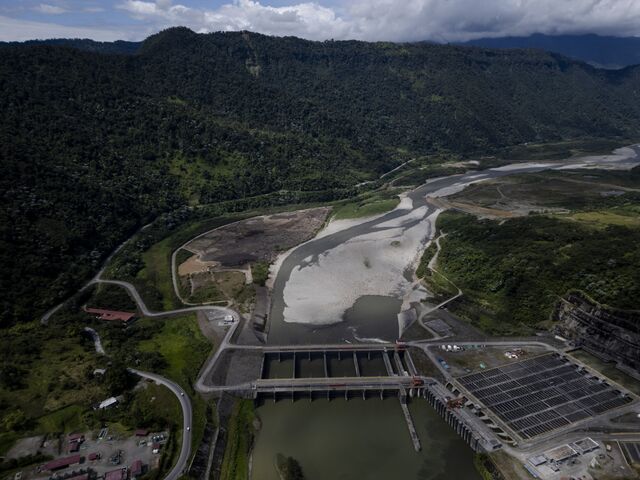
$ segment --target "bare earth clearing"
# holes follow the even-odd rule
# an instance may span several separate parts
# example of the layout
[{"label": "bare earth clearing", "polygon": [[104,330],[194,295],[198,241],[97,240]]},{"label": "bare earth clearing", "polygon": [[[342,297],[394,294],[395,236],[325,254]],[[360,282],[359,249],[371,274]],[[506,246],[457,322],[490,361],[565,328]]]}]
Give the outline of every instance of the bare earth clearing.
[{"label": "bare earth clearing", "polygon": [[312,209],[255,217],[228,225],[209,232],[187,244],[184,248],[198,255],[199,259],[204,262],[214,262],[223,267],[236,267],[259,261],[270,262],[274,260],[280,251],[286,250],[313,237],[317,231],[323,224],[330,210],[329,206]]},{"label": "bare earth clearing", "polygon": [[251,266],[257,263],[270,264],[282,252],[313,237],[324,223],[331,209],[327,207],[310,209],[255,217],[229,224],[206,233],[192,240],[182,248],[194,254],[177,266],[179,284],[186,302],[194,304],[221,301],[231,302],[243,296],[243,284],[250,284],[253,280]]}]

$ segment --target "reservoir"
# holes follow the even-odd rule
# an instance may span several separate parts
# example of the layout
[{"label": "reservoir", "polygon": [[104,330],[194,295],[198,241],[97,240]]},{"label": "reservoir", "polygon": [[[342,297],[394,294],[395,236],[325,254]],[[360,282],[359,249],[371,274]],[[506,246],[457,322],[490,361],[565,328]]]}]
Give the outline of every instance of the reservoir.
[{"label": "reservoir", "polygon": [[473,452],[466,444],[423,399],[414,399],[410,404],[410,409],[423,449],[415,453],[397,397],[383,399],[318,400],[278,401],[264,400],[256,411],[262,423],[253,448],[252,480],[281,480],[274,466],[277,453],[295,458],[300,464],[307,480],[386,480],[390,479],[417,480],[442,480],[454,478],[473,480],[481,480],[473,464]]}]

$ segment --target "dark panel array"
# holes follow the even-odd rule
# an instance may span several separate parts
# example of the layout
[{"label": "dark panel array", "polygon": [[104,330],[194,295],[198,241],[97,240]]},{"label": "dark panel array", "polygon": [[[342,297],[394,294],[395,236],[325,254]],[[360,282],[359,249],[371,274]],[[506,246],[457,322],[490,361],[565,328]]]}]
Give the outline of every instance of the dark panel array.
[{"label": "dark panel array", "polygon": [[551,353],[465,376],[458,379],[462,385],[505,423],[523,438],[530,438],[568,425],[629,403],[632,399],[601,380],[580,369],[555,353]]}]

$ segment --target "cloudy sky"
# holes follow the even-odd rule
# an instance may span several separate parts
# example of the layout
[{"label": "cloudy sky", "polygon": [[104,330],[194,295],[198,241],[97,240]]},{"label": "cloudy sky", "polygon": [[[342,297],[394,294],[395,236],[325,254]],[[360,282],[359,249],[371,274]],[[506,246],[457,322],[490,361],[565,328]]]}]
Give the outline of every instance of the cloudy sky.
[{"label": "cloudy sky", "polygon": [[224,30],[248,30],[275,35],[293,35],[314,40],[341,39],[408,41],[416,40],[455,41],[488,36],[525,35],[536,32],[547,33],[594,33],[623,36],[640,34],[640,0],[320,0],[309,2],[302,0],[0,0],[0,40],[18,40],[67,37],[101,40],[140,40],[159,30],[170,26],[185,25],[198,32],[208,32]]}]

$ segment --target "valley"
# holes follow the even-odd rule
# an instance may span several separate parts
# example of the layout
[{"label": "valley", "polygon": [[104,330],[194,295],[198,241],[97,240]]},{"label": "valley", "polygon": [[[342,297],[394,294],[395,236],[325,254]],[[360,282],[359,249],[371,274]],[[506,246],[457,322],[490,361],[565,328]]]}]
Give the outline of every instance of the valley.
[{"label": "valley", "polygon": [[[311,416],[320,423],[310,423],[305,439],[343,436],[335,446],[346,456],[366,433],[344,429],[349,418],[360,424],[387,422],[402,453],[385,460],[385,468],[412,476],[421,469],[431,472],[429,478],[446,478],[453,467],[437,467],[441,455],[453,458],[464,446],[453,436],[446,451],[434,456],[436,450],[423,444],[433,441],[434,428],[447,438],[454,434],[420,397],[441,398],[443,403],[458,393],[459,377],[501,364],[506,351],[524,351],[533,359],[548,351],[562,355],[573,347],[548,335],[528,337],[521,331],[516,338],[490,338],[493,332],[480,323],[480,331],[466,325],[432,306],[429,278],[420,283],[413,275],[424,249],[433,241],[442,218],[454,217],[433,200],[449,201],[453,208],[483,216],[471,207],[459,208],[458,201],[514,210],[506,201],[527,202],[547,215],[558,215],[553,206],[568,203],[567,196],[585,208],[594,198],[619,199],[624,195],[601,195],[617,188],[626,195],[635,195],[634,184],[618,174],[639,164],[637,146],[618,150],[613,156],[576,157],[561,161],[516,164],[433,179],[400,195],[400,201],[392,211],[355,219],[331,218],[315,236],[278,254],[265,283],[271,301],[265,325],[256,325],[249,312],[242,313],[212,305],[180,306],[168,311],[150,309],[134,284],[100,276],[117,272],[109,266],[93,280],[103,292],[91,296],[92,305],[137,310],[143,319],[137,320],[125,344],[118,326],[107,328],[99,320],[92,323],[106,347],[108,357],[128,358],[133,351],[136,362],[179,382],[177,397],[184,388],[194,406],[183,410],[183,427],[180,438],[191,438],[191,427],[201,436],[213,405],[221,423],[235,422],[232,395],[257,399],[256,419],[248,434],[257,442],[252,448],[232,430],[227,437],[207,437],[213,453],[221,442],[227,446],[215,462],[204,469],[221,472],[221,478],[231,478],[228,463],[253,459],[256,478],[270,475],[269,458],[277,454],[292,455],[313,478],[321,478],[343,462],[334,454],[335,463],[320,464],[311,444],[299,443],[293,448],[290,433],[276,429],[274,425],[295,426],[300,415]],[[554,436],[519,445],[508,428],[487,408],[485,424],[466,411],[484,407],[468,404],[456,418],[456,428],[476,451],[500,450],[527,464],[527,455],[572,437],[559,429]],[[448,226],[437,256],[428,264],[462,287],[464,301],[474,301],[475,295],[447,264],[453,230]],[[412,455],[393,397],[406,390],[411,422],[417,422],[418,453]],[[203,257],[226,241],[224,227],[195,236],[182,247]],[[254,226],[264,218],[255,217],[230,230],[240,243],[248,240],[268,248],[270,233],[256,232]],[[545,185],[562,192],[558,200],[542,194],[545,204],[536,204],[527,181],[545,177]],[[367,351],[389,357],[393,370],[374,373],[362,356]],[[278,373],[273,381],[266,377],[260,359],[278,353],[273,368],[293,369],[292,376]],[[557,182],[576,184],[576,172],[581,172],[594,189],[572,193],[556,187]],[[436,353],[454,343],[464,350],[478,348],[477,352],[450,371],[462,354]],[[189,262],[177,243],[172,255],[165,256],[169,272]],[[185,441],[173,472],[182,473],[195,453]],[[185,349],[194,349],[192,336],[202,337],[199,359],[184,365]],[[466,462],[455,466],[469,479],[476,475],[471,451]],[[624,411],[633,412],[637,405],[634,391],[619,386],[625,393]],[[353,352],[356,371],[339,366],[340,352]],[[79,307],[79,298],[48,319],[55,323]],[[176,329],[180,316],[197,314],[197,325],[190,319],[191,331]],[[253,263],[275,258],[242,258],[243,272],[253,272]],[[319,360],[319,368],[297,366],[296,355],[300,357]],[[147,330],[167,333],[166,340],[144,340]],[[444,336],[428,326],[436,319],[449,330]],[[423,331],[411,340],[394,342],[408,331]],[[456,299],[446,309],[464,318]],[[356,455],[368,455],[388,445],[387,441]],[[116,265],[127,252],[127,244],[111,260]],[[274,215],[289,222],[302,212]],[[373,294],[385,300],[372,311]],[[417,348],[428,358],[414,362]],[[341,281],[322,283],[322,274]],[[240,457],[228,458],[231,444]],[[597,428],[590,431],[591,438],[600,438]],[[498,355],[484,349],[495,344]],[[361,419],[353,418],[353,408],[361,412]],[[328,362],[327,351],[339,356]],[[322,374],[322,357],[317,352],[324,352],[325,370]],[[307,396],[313,403],[301,410]],[[329,363],[333,378],[325,379]],[[512,462],[500,468],[520,468]],[[294,407],[284,406],[294,398]],[[323,417],[330,414],[332,426]],[[286,363],[293,352],[293,364]]]}]

